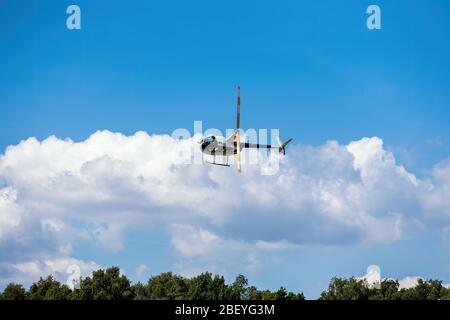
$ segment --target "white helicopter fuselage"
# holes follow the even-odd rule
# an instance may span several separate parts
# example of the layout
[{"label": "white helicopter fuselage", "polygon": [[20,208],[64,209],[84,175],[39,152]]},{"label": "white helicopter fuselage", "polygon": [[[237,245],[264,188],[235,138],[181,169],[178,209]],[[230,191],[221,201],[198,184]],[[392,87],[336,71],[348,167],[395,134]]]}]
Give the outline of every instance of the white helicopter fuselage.
[{"label": "white helicopter fuselage", "polygon": [[237,154],[237,147],[235,141],[230,140],[225,138],[221,136],[211,136],[206,138],[201,141],[201,149],[203,153],[208,155],[225,156],[232,156]]},{"label": "white helicopter fuselage", "polygon": [[[205,138],[200,141],[201,149],[204,154],[216,156],[232,156],[238,154],[238,149],[236,137],[236,134],[234,134],[229,137],[225,139],[224,137],[218,136],[209,136]],[[277,146],[268,145],[264,144],[256,144],[245,142],[240,142],[240,149],[275,149],[279,152],[285,153],[285,146],[293,139],[291,139],[283,143],[279,142]]]}]

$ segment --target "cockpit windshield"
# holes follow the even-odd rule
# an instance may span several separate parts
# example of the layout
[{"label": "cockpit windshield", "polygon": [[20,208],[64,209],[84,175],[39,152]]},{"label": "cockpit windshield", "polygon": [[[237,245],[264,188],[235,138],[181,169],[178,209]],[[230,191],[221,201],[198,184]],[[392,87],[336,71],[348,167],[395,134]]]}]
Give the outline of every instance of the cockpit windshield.
[{"label": "cockpit windshield", "polygon": [[209,145],[216,140],[216,137],[214,136],[210,136],[205,138],[204,138],[202,142],[202,148],[204,149]]}]

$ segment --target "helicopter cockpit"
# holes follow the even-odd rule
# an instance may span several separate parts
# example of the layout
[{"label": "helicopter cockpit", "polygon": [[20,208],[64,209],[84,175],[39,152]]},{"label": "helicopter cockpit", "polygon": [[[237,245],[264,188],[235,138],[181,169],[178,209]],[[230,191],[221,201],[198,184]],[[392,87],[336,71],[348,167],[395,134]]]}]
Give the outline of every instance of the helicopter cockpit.
[{"label": "helicopter cockpit", "polygon": [[201,146],[203,150],[212,143],[214,143],[216,141],[216,137],[214,136],[211,136],[204,138],[201,143]]}]

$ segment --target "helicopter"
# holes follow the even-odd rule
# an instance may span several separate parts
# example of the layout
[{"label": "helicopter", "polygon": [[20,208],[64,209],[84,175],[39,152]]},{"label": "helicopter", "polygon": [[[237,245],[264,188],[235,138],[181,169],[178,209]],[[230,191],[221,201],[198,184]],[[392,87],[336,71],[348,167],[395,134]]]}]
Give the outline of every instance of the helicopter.
[{"label": "helicopter", "polygon": [[[257,144],[246,142],[241,142],[239,135],[240,127],[240,85],[237,88],[237,123],[235,132],[227,138],[220,136],[211,135],[204,138],[199,142],[202,153],[213,156],[213,162],[207,162],[213,165],[230,167],[229,163],[229,156],[236,156],[237,173],[241,173],[241,151],[244,149],[262,149],[275,150],[285,155],[286,151],[286,147],[293,139],[291,138],[284,142],[279,141],[277,146],[262,144]],[[216,163],[216,156],[222,156],[226,158],[226,163]]]}]

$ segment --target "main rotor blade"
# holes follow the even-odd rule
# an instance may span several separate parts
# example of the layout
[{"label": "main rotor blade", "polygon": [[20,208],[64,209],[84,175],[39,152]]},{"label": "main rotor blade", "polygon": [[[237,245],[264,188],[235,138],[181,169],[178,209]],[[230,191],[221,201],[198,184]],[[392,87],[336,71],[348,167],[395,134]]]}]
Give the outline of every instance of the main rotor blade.
[{"label": "main rotor blade", "polygon": [[240,86],[238,86],[237,89],[237,121],[236,130],[239,130],[240,128]]},{"label": "main rotor blade", "polygon": [[239,134],[240,126],[240,86],[238,86],[237,89],[237,122],[235,138],[236,139],[237,155],[236,153],[237,171],[239,173],[241,173],[241,147]]}]

